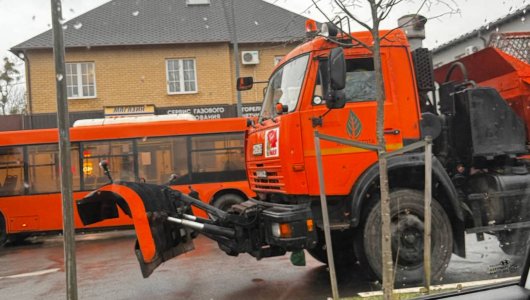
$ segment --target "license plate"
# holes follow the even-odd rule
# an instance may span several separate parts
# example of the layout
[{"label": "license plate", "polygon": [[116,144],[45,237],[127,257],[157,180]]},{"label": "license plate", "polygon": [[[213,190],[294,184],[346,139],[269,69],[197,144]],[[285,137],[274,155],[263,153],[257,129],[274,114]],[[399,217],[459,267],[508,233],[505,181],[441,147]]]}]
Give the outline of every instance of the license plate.
[{"label": "license plate", "polygon": [[253,147],[253,155],[258,156],[263,154],[263,145],[261,144],[254,144]]},{"label": "license plate", "polygon": [[264,170],[257,170],[256,173],[256,177],[261,178],[267,178],[267,172]]}]

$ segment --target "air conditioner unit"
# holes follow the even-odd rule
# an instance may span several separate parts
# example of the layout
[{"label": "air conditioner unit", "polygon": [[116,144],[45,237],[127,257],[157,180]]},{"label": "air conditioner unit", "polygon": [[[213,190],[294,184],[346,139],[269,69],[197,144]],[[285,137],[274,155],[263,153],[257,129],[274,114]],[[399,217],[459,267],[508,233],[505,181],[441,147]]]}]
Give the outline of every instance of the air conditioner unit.
[{"label": "air conditioner unit", "polygon": [[242,51],[242,64],[247,65],[259,64],[259,52],[257,51]]},{"label": "air conditioner unit", "polygon": [[469,46],[465,48],[465,53],[466,55],[470,55],[478,51],[478,47],[476,46]]}]

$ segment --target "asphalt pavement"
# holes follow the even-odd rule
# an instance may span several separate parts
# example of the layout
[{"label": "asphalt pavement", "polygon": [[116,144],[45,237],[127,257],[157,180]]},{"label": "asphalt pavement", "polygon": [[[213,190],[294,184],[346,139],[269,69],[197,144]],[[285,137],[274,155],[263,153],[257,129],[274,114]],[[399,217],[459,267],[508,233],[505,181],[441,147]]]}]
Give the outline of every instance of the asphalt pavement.
[{"label": "asphalt pavement", "polygon": [[[328,269],[306,254],[306,267],[292,266],[288,255],[259,261],[249,255],[243,254],[237,257],[230,257],[217,248],[217,244],[203,237],[195,239],[196,250],[164,263],[147,279],[143,279],[133,250],[135,236],[133,230],[103,233],[79,235],[76,242],[78,293],[80,299],[287,299],[325,299],[331,295]],[[22,245],[8,245],[0,250],[0,299],[65,299],[65,277],[63,259],[62,236],[32,238]],[[516,258],[502,253],[495,237],[487,236],[485,241],[477,243],[473,235],[467,235],[468,250],[466,259],[453,257],[444,277],[435,279],[438,284],[516,276],[521,273],[522,262]],[[352,296],[359,292],[372,291],[381,289],[378,282],[367,281],[359,268],[342,270],[339,275],[339,290],[341,297]]]}]

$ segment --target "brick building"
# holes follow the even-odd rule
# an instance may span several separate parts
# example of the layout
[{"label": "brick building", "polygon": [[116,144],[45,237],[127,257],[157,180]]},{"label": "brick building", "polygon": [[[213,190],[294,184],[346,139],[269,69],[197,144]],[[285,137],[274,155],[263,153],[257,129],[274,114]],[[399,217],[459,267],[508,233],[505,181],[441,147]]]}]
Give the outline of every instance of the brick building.
[{"label": "brick building", "polygon": [[[252,76],[258,80],[267,80],[275,63],[303,40],[305,18],[263,1],[258,0],[113,0],[65,23],[66,66],[67,72],[63,76],[55,74],[52,49],[53,41],[51,29],[12,48],[11,52],[24,58],[26,65],[29,119],[26,128],[55,127],[56,96],[55,87],[55,76],[66,79],[71,120],[130,114],[166,114],[189,112],[200,118],[215,118],[236,116],[235,66],[233,52],[235,35],[239,46],[238,60],[240,64],[240,76]],[[243,114],[259,112],[262,90],[259,85],[255,89],[242,93]]]}]

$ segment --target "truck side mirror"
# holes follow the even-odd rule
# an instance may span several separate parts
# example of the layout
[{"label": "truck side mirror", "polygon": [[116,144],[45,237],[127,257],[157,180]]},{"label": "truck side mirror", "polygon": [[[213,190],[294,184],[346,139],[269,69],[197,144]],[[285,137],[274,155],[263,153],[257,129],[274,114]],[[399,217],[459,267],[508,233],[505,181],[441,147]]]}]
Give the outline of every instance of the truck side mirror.
[{"label": "truck side mirror", "polygon": [[240,91],[244,91],[252,89],[253,85],[253,77],[239,77],[237,81],[237,90]]},{"label": "truck side mirror", "polygon": [[324,95],[326,102],[326,106],[330,109],[334,109],[343,108],[345,104],[345,96],[342,90],[345,88],[346,80],[346,65],[343,48],[339,47],[331,50],[329,58],[327,61],[322,61],[322,66],[321,71],[324,90]]},{"label": "truck side mirror", "polygon": [[329,61],[330,61],[329,66],[330,81],[331,89],[336,90],[341,90],[345,88],[346,72],[346,64],[344,55],[343,48],[339,47],[331,50]]}]

